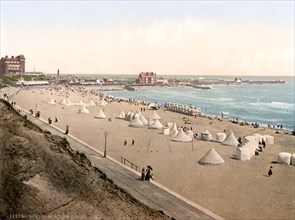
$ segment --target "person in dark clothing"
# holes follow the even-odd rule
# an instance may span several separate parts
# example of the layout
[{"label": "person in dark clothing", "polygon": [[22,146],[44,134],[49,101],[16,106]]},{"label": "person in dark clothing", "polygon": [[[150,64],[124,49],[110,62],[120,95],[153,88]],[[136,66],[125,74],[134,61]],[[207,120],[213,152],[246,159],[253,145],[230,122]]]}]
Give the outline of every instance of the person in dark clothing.
[{"label": "person in dark clothing", "polygon": [[263,148],[265,148],[266,144],[263,138],[262,141]]},{"label": "person in dark clothing", "polygon": [[268,173],[269,178],[272,174],[272,166],[270,166],[270,168],[268,172]]},{"label": "person in dark clothing", "polygon": [[146,172],[145,179],[146,181],[150,181],[150,177],[151,171],[149,167],[147,167]]},{"label": "person in dark clothing", "polygon": [[145,168],[142,168],[141,179],[143,182],[145,179]]},{"label": "person in dark clothing", "polygon": [[58,122],[58,118],[56,116],[55,118],[55,122],[57,123]]},{"label": "person in dark clothing", "polygon": [[67,124],[65,134],[67,135],[69,132],[69,126]]},{"label": "person in dark clothing", "polygon": [[125,147],[127,145],[127,141],[125,139],[124,144]]},{"label": "person in dark clothing", "polygon": [[132,147],[134,145],[135,141],[133,139],[132,142]]}]

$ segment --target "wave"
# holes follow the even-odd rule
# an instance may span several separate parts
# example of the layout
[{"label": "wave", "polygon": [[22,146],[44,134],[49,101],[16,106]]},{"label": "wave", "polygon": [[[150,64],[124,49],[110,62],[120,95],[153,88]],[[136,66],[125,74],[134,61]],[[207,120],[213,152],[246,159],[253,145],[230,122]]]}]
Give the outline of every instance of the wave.
[{"label": "wave", "polygon": [[274,102],[266,103],[260,102],[256,103],[256,102],[254,103],[250,103],[250,105],[259,106],[271,107],[272,108],[283,109],[294,110],[294,104],[282,102]]}]

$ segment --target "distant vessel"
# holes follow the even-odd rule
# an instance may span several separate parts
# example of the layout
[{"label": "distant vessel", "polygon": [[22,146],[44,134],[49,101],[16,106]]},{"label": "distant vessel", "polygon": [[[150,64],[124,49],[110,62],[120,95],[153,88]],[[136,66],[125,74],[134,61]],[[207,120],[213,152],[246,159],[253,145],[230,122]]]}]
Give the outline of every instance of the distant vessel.
[{"label": "distant vessel", "polygon": [[212,86],[203,84],[199,85],[190,85],[194,88],[201,89],[205,90],[212,89]]}]

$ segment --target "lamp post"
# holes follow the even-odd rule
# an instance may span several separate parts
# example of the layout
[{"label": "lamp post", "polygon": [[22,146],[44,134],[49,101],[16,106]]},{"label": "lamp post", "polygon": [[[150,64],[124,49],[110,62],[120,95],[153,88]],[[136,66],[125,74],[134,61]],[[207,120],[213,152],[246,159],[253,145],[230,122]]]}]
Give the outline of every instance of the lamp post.
[{"label": "lamp post", "polygon": [[105,131],[104,133],[105,139],[105,143],[104,154],[104,158],[106,158],[106,151],[107,141],[107,137],[109,133],[110,132]]}]

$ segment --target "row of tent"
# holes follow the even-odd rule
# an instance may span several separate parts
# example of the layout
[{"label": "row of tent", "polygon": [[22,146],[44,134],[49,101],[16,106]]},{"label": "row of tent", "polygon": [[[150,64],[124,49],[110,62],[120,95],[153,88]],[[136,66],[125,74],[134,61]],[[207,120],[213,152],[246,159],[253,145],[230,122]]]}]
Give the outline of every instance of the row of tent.
[{"label": "row of tent", "polygon": [[[61,106],[62,105],[67,106],[95,106],[95,105],[103,107],[107,105],[109,103],[107,102],[103,99],[102,99],[96,104],[91,98],[89,102],[90,103],[84,103],[81,99],[80,101],[75,103],[76,102],[72,102],[68,99],[65,99],[65,98],[60,101]],[[47,103],[52,105],[56,104],[56,102],[53,98],[50,98],[49,102]]]},{"label": "row of tent", "polygon": [[195,108],[191,106],[184,105],[175,103],[165,103],[165,105],[164,105],[167,110],[180,113],[195,116],[193,115],[197,115],[201,113],[201,109],[199,108]]}]

